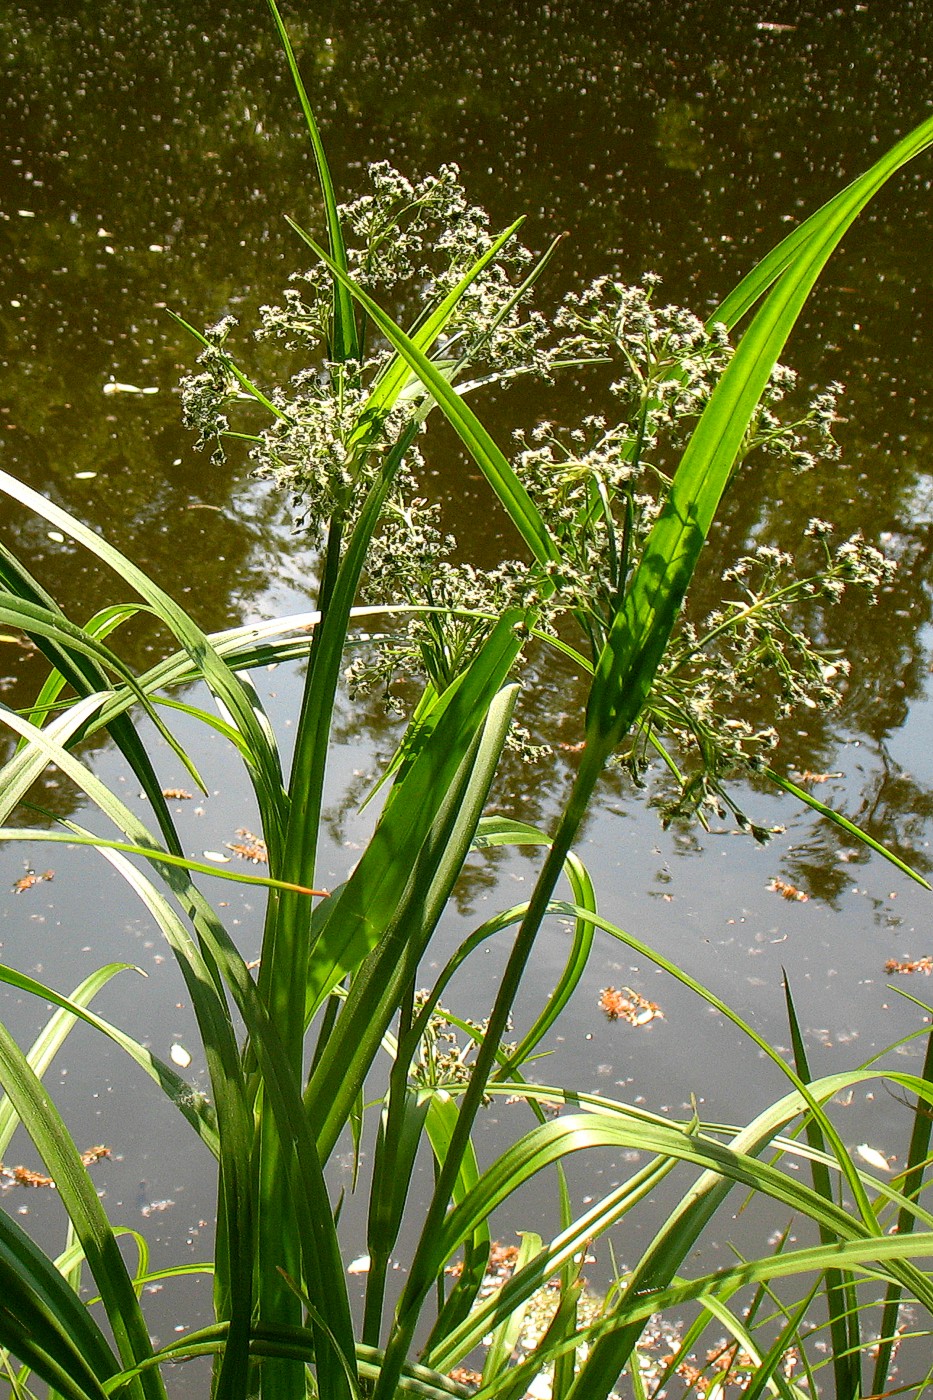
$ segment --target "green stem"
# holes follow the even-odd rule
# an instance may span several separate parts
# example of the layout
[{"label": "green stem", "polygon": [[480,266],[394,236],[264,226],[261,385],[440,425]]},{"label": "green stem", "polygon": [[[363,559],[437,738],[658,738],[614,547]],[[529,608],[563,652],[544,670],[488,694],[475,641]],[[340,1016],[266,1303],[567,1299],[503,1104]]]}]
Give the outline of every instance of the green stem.
[{"label": "green stem", "polygon": [[[888,1372],[891,1360],[903,1287],[895,1281],[890,1281],[886,1291],[872,1385],[872,1394],[881,1394],[888,1386]],[[924,1105],[918,1100],[907,1158],[909,1166],[903,1177],[902,1190],[905,1197],[915,1201],[920,1194],[933,1125]],[[899,1235],[912,1233],[915,1223],[915,1215],[904,1206],[898,1213],[896,1230]],[[929,1034],[921,1078],[933,1082],[933,1034]]]},{"label": "green stem", "polygon": [[[394,1395],[415,1329],[421,1306],[434,1281],[434,1273],[428,1263],[463,1161],[475,1119],[495,1064],[497,1050],[506,1031],[510,1013],[537,936],[567,856],[583,820],[607,755],[605,746],[587,746],[577,776],[514,943],[464,1097],[424,1223],[407,1284],[398,1306],[396,1322],[389,1339],[373,1400],[389,1400]],[[506,1075],[511,1067],[509,1060],[499,1068],[496,1078]]]}]

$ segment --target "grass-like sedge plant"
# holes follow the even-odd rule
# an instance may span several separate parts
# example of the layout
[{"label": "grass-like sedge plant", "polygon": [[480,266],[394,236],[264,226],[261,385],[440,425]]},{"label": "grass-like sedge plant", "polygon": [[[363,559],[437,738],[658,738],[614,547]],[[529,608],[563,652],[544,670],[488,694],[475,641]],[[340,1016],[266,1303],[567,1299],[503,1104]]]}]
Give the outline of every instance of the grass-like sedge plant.
[{"label": "grass-like sedge plant", "polygon": [[[867,1067],[813,1080],[790,997],[793,1069],[710,990],[602,916],[573,844],[609,761],[620,758],[638,777],[656,755],[671,783],[667,820],[727,807],[761,839],[728,790],[731,776],[755,771],[806,797],[768,767],[772,735],[729,708],[763,667],[778,678],[778,705],[831,702],[839,669],[807,635],[800,612],[885,580],[888,562],[858,536],[835,544],[827,523],[815,520],[796,560],[766,546],[730,566],[728,601],[703,620],[682,610],[720,499],[748,456],[771,452],[807,469],[832,450],[833,392],[793,419],[781,415],[789,377],[779,360],[805,300],[837,243],[878,188],[933,141],[927,121],[776,246],[705,322],[660,302],[651,278],[633,289],[606,277],[566,301],[550,323],[528,307],[554,248],[537,259],[468,203],[452,167],[416,184],[379,165],[367,193],[341,206],[287,32],[269,0],[311,140],[322,194],[326,246],[296,227],[312,266],[262,318],[262,333],[284,339],[299,366],[287,384],[262,387],[231,352],[227,320],[200,334],[199,363],[185,385],[185,414],[204,442],[248,438],[257,468],[296,497],[300,523],[321,542],[316,613],[211,635],[111,542],[3,472],[0,488],[90,553],[137,598],[77,624],[9,548],[0,549],[0,619],[29,635],[49,660],[49,677],[29,714],[0,711],[17,744],[0,775],[0,837],[90,844],[123,875],[167,939],[190,993],[210,1074],[209,1098],[91,1006],[118,967],[107,966],[68,996],[5,967],[0,978],[56,1006],[45,1034],[27,1054],[0,1024],[0,1156],[18,1123],[31,1135],[70,1219],[66,1251],[53,1261],[0,1211],[0,1339],[17,1394],[39,1380],[62,1397],[164,1397],[163,1365],[210,1353],[213,1395],[346,1400],[411,1391],[438,1400],[468,1393],[451,1374],[492,1337],[479,1384],[482,1397],[517,1400],[545,1373],[554,1396],[599,1400],[625,1385],[639,1398],[659,1388],[711,1325],[728,1333],[727,1370],[751,1393],[811,1394],[828,1363],[839,1398],[885,1389],[902,1299],[933,1313],[933,1220],[920,1199],[931,1119],[918,1109],[903,1177],[879,1179],[847,1154],[826,1105],[843,1090],[881,1076],[923,1106],[933,1104],[930,1053],[919,1076]],[[79,1151],[42,1085],[42,1074],[78,1019],[113,1039],[184,1115],[218,1173],[213,1324],[155,1351],[141,1305],[145,1268],[132,1277]],[[786,1095],[745,1126],[674,1122],[637,1106],[537,1081],[532,1056],[579,984],[594,938],[621,940],[727,1017],[787,1078]],[[270,862],[259,972],[249,969],[181,843],[137,723],[164,700],[224,734],[250,777]],[[421,681],[418,702],[383,779],[387,794],[369,842],[345,883],[322,899],[315,878],[327,755],[338,688],[401,673]],[[518,663],[531,642],[575,664],[587,692],[575,780],[551,831],[486,808],[515,723]],[[439,415],[450,422],[515,532],[516,557],[491,574],[457,564],[417,483],[422,435]],[[510,461],[471,406],[472,393],[491,381],[589,366],[611,367],[617,412],[568,429],[542,424]],[[432,939],[471,851],[509,845],[542,848],[532,895],[473,930],[427,990],[421,987]],[[754,1192],[813,1222],[815,1244],[775,1249],[687,1282],[680,1273],[731,1191]],[[635,1211],[670,1172],[686,1173],[682,1202],[595,1312],[579,1313],[585,1244]],[[344,1133],[373,1139],[368,1218],[369,1273],[361,1319],[354,1317],[326,1165]],[[527,1234],[513,1276],[497,1294],[483,1294],[493,1213],[536,1172],[555,1172],[558,1204],[551,1239]],[[120,833],[13,827],[9,819],[51,762]],[[556,915],[574,926],[565,967],[553,993],[510,1044],[512,1007],[543,924]],[[307,663],[293,756],[287,772],[249,671],[285,659]],[[561,1171],[573,1153],[640,1152],[645,1164],[581,1213]],[[458,1016],[445,1008],[459,968],[493,936],[510,947],[493,1005]],[[138,779],[155,815],[155,830],[92,772],[75,745],[106,731]],[[473,1138],[482,1101],[499,1095],[525,1100],[530,1130],[483,1168]],[[163,661],[133,676],[115,651],[117,623],[143,609],[157,617],[169,639]],[[695,1319],[672,1363],[651,1369],[643,1357],[647,1319],[690,1302]],[[351,663],[346,644],[355,616],[391,618],[379,649]],[[555,1281],[553,1315],[533,1346],[519,1347],[522,1311]],[[386,1284],[406,1216],[422,1222],[396,1298]],[[427,1200],[413,1196],[414,1163],[424,1148],[436,1164]],[[220,720],[176,695],[196,681],[218,702]],[[805,1321],[822,1317],[830,1361],[807,1348]],[[106,1329],[77,1293],[84,1272],[102,1300]]]}]

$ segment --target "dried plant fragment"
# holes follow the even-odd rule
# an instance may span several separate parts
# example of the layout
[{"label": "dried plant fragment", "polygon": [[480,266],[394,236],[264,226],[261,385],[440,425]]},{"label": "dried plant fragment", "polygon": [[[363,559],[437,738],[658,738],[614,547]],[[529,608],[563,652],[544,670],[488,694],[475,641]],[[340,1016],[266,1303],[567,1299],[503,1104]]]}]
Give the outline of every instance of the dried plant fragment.
[{"label": "dried plant fragment", "polygon": [[111,1155],[111,1149],[105,1145],[99,1144],[92,1147],[81,1153],[81,1159],[85,1166],[92,1165],[104,1159],[109,1159]]},{"label": "dried plant fragment", "polygon": [[21,894],[32,888],[37,884],[44,881],[50,881],[54,879],[54,871],[50,869],[38,874],[32,870],[28,870],[26,874],[13,884],[12,889],[15,894]]},{"label": "dried plant fragment", "polygon": [[809,770],[805,770],[797,776],[798,783],[802,785],[811,784],[822,784],[832,779],[838,779],[844,775],[840,772],[836,772],[816,773]]},{"label": "dried plant fragment", "polygon": [[917,959],[904,961],[893,959],[886,960],[885,971],[889,974],[909,974],[917,972],[921,972],[928,976],[933,972],[933,957],[926,955]]},{"label": "dried plant fragment", "polygon": [[55,1181],[50,1177],[20,1165],[10,1169],[4,1168],[2,1172],[18,1185],[35,1188],[55,1188]]},{"label": "dried plant fragment", "polygon": [[[56,1184],[53,1178],[22,1165],[8,1167],[0,1163],[0,1177],[5,1178],[7,1184],[36,1188],[56,1189]],[[111,1149],[103,1144],[98,1144],[81,1153],[81,1160],[87,1167],[111,1156]]]},{"label": "dried plant fragment", "polygon": [[623,1019],[633,1026],[641,1026],[655,1019],[663,1018],[663,1014],[658,1006],[630,988],[626,987],[620,990],[610,986],[601,991],[598,1004],[610,1021]]},{"label": "dried plant fragment", "polygon": [[193,794],[182,788],[167,787],[162,789],[162,796],[168,800],[193,800]]},{"label": "dried plant fragment", "polygon": [[237,834],[245,839],[241,842],[226,843],[226,848],[232,851],[242,859],[257,864],[264,864],[268,862],[268,856],[266,844],[262,839],[245,828],[237,828]]},{"label": "dried plant fragment", "polygon": [[482,1373],[461,1365],[454,1368],[449,1374],[449,1378],[458,1384],[477,1389],[482,1383]]},{"label": "dried plant fragment", "polygon": [[790,883],[779,878],[775,877],[768,883],[767,888],[771,891],[781,894],[783,898],[792,901],[806,902],[810,899],[807,893]]}]

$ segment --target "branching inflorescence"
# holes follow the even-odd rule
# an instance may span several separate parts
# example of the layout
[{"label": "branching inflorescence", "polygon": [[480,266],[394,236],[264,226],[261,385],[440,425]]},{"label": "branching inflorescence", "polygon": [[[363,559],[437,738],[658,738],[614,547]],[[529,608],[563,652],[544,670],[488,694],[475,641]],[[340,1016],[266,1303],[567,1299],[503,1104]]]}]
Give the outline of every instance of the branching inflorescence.
[{"label": "branching inflorescence", "polygon": [[[386,498],[381,526],[370,547],[363,587],[367,603],[407,608],[406,621],[351,662],[345,676],[353,693],[379,684],[397,706],[396,679],[425,676],[439,695],[461,674],[507,607],[535,608],[540,633],[560,634],[595,663],[671,484],[671,466],[735,353],[726,326],[657,300],[659,278],[649,273],[635,286],[608,275],[565,297],[551,319],[524,308],[524,294],[535,277],[533,255],[513,236],[463,292],[431,357],[451,379],[468,369],[472,379],[459,392],[524,374],[550,379],[563,367],[597,366],[608,379],[609,411],[588,414],[572,429],[545,422],[516,433],[514,468],[559,548],[546,566],[516,557],[488,570],[457,560],[457,540],[441,526],[440,507],[422,496],[423,455],[413,442]],[[771,724],[753,725],[735,713],[735,700],[763,690],[773,693],[777,713],[837,703],[849,664],[812,639],[806,627],[852,583],[874,592],[894,567],[858,535],[831,548],[832,526],[815,520],[797,556],[756,544],[722,576],[729,598],[702,620],[686,610],[635,729],[618,757],[638,784],[659,752],[668,790],[661,803],[665,821],[728,806],[745,825],[744,816],[724,790],[726,779],[762,769],[777,737]],[[206,332],[199,372],[183,381],[185,420],[222,453],[231,407],[241,399],[260,405],[268,420],[250,435],[254,469],[292,493],[299,525],[318,540],[333,522],[349,527],[386,454],[413,423],[423,424],[430,402],[415,376],[385,414],[366,408],[392,359],[392,347],[363,328],[359,359],[331,360],[333,290],[329,271],[321,265],[295,276],[279,305],[262,307],[258,337],[279,340],[302,361],[287,383],[261,395],[235,366],[224,345],[235,320],[227,316]],[[384,162],[369,168],[371,191],[341,208],[350,272],[368,292],[394,299],[417,326],[495,243],[485,211],[469,204],[452,164],[415,184]],[[840,455],[833,433],[841,385],[833,384],[801,408],[795,372],[777,364],[748,426],[734,471],[752,454],[765,455],[798,472]]]}]

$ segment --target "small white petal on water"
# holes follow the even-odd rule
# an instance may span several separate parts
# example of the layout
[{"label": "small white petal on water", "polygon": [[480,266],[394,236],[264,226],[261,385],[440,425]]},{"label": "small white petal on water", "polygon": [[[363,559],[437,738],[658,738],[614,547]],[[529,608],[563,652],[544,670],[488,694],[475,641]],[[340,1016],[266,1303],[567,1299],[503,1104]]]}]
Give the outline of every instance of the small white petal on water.
[{"label": "small white petal on water", "polygon": [[173,1063],[182,1068],[186,1068],[190,1066],[192,1057],[188,1051],[181,1045],[177,1043],[173,1043],[170,1049],[170,1057]]},{"label": "small white petal on water", "polygon": [[353,1275],[369,1273],[371,1263],[370,1257],[368,1254],[357,1257],[347,1267],[347,1273]]},{"label": "small white petal on water", "polygon": [[203,857],[208,860],[218,863],[229,863],[232,857],[216,851],[206,850],[203,853]]},{"label": "small white petal on water", "polygon": [[86,480],[96,478],[97,472],[95,471],[82,471],[74,473],[74,479],[79,480]]},{"label": "small white petal on water", "polygon": [[158,386],[141,387],[128,383],[120,382],[111,380],[104,384],[102,392],[106,395],[124,394],[135,395],[152,395],[159,392]]},{"label": "small white petal on water", "polygon": [[860,1144],[855,1149],[856,1154],[867,1164],[881,1171],[890,1172],[891,1167],[886,1157],[878,1150],[866,1144]]},{"label": "small white petal on water", "polygon": [[61,532],[53,530],[47,531],[47,537],[54,542],[63,543],[65,540],[65,536]]}]

